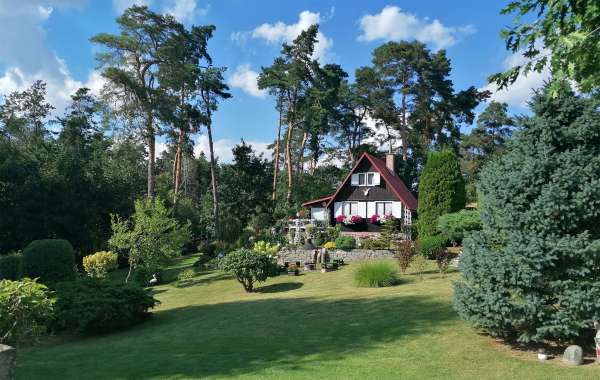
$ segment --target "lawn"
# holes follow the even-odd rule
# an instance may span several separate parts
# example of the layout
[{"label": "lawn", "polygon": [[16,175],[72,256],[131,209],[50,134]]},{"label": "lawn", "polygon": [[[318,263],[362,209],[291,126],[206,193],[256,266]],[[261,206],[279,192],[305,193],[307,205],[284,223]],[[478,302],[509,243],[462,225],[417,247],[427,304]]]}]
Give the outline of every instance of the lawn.
[{"label": "lawn", "polygon": [[[280,276],[260,285],[255,294],[246,294],[239,284],[218,272],[204,272],[185,284],[156,286],[157,297],[162,302],[151,320],[130,330],[101,337],[76,338],[52,337],[38,346],[19,350],[18,379],[146,379],[229,378],[252,379],[396,379],[400,378],[489,379],[589,379],[600,377],[600,368],[593,364],[575,368],[564,367],[557,358],[547,363],[536,362],[531,353],[516,353],[477,333],[457,317],[451,306],[452,286],[458,275],[454,273],[442,278],[432,270],[422,282],[414,275],[405,276],[402,285],[386,288],[357,288],[352,285],[353,264],[336,272],[304,274],[296,277]],[[191,257],[183,260],[171,269],[171,275],[190,265],[195,258]]]}]

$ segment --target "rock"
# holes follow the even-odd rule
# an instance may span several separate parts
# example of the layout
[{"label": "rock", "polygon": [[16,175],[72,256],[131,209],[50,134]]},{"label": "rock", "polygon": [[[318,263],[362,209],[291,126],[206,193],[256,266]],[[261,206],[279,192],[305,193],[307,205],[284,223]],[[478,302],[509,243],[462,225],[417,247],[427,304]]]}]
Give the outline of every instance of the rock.
[{"label": "rock", "polygon": [[0,380],[14,380],[16,377],[15,373],[16,363],[16,349],[13,347],[1,344],[0,345]]},{"label": "rock", "polygon": [[564,352],[563,357],[563,362],[573,365],[581,365],[583,362],[583,351],[581,347],[577,345],[570,345],[572,346],[568,346]]}]

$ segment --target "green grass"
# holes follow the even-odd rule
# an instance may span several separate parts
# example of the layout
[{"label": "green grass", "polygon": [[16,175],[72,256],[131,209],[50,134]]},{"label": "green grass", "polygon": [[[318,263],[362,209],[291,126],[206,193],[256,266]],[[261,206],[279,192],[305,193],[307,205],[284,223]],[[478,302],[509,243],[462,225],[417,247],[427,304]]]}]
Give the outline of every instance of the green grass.
[{"label": "green grass", "polygon": [[368,287],[380,287],[393,286],[398,282],[397,269],[393,263],[384,261],[376,261],[372,262],[366,262],[359,265],[355,271],[354,276],[354,281],[357,286]]},{"label": "green grass", "polygon": [[[303,274],[299,276],[281,276],[258,285],[256,293],[246,294],[237,282],[218,272],[202,272],[182,286],[179,282],[155,287],[157,296],[162,302],[151,320],[124,332],[98,337],[53,337],[38,346],[19,350],[18,379],[214,379],[227,378],[250,379],[416,379],[425,378],[468,379],[597,379],[600,371],[595,364],[572,369],[561,365],[559,358],[546,363],[536,362],[533,353],[512,351],[477,333],[457,317],[451,306],[452,284],[457,278],[456,272],[441,278],[432,265],[422,282],[414,275],[403,276],[402,285],[383,288],[358,288],[353,285],[353,264],[335,272]],[[189,256],[168,271],[173,278],[195,260]]]}]

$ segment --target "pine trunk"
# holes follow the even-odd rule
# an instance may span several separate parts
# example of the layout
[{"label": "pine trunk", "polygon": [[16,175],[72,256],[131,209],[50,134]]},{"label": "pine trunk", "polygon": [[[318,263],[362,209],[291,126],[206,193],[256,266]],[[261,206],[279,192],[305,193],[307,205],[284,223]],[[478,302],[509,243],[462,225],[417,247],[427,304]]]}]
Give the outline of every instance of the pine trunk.
[{"label": "pine trunk", "polygon": [[289,123],[287,136],[286,141],[286,163],[287,175],[288,179],[286,201],[289,206],[291,201],[293,180],[293,170],[291,152],[291,143],[293,135],[294,127],[293,123]]},{"label": "pine trunk", "polygon": [[146,122],[146,131],[148,142],[148,149],[149,153],[147,169],[147,195],[150,199],[154,197],[155,187],[155,137],[153,125],[152,116],[148,114]]},{"label": "pine trunk", "polygon": [[273,182],[272,193],[272,200],[276,202],[276,194],[278,178],[279,170],[279,166],[280,144],[281,135],[282,117],[282,112],[280,109],[279,114],[279,119],[277,137],[275,149],[274,166]]},{"label": "pine trunk", "polygon": [[217,188],[216,167],[215,163],[213,142],[211,122],[209,117],[209,121],[207,124],[207,131],[209,140],[210,160],[211,182],[212,186],[213,200],[213,213],[215,233],[218,239],[220,237],[219,228],[219,216],[218,197]]}]

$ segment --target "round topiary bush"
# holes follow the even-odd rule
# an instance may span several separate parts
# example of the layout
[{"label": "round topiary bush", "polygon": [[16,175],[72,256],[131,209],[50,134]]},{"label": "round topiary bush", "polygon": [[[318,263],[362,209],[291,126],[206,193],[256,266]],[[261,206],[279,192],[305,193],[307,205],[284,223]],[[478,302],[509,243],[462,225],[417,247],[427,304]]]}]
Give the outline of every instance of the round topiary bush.
[{"label": "round topiary bush", "polygon": [[60,239],[45,239],[31,242],[23,251],[22,262],[22,272],[24,277],[35,278],[39,278],[41,283],[50,284],[62,281],[67,281],[74,280],[76,276],[75,269],[75,254],[72,246],[68,241]]},{"label": "round topiary bush", "polygon": [[598,101],[575,96],[569,88],[554,95],[539,93],[532,103],[533,117],[522,120],[523,126],[502,156],[484,167],[479,182],[482,228],[481,232],[471,232],[465,239],[459,267],[464,279],[455,285],[455,306],[461,317],[492,335],[525,342],[568,341],[593,331],[593,320],[600,320],[600,191],[600,114]]},{"label": "round topiary bush", "polygon": [[383,261],[381,262],[370,262],[361,264],[354,273],[354,281],[356,286],[365,287],[383,287],[392,286],[398,282],[397,270],[393,264]]}]

